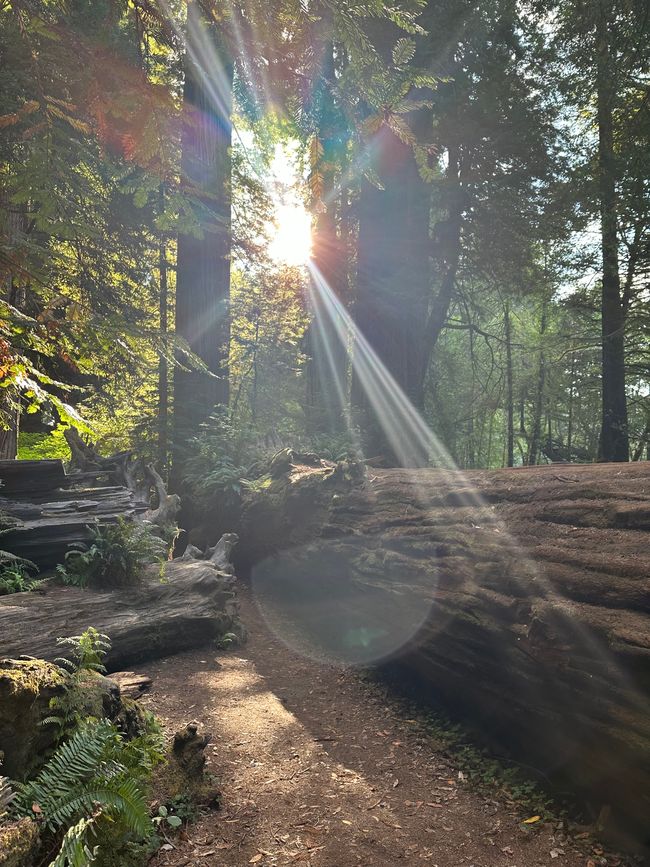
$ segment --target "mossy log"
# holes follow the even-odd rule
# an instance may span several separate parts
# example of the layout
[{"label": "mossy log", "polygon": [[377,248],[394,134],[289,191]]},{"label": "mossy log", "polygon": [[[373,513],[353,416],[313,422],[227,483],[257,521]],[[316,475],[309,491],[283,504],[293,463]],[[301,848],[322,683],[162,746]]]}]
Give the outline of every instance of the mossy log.
[{"label": "mossy log", "polygon": [[25,818],[18,820],[0,820],[0,867],[30,867],[33,863],[33,857],[37,851],[39,836],[39,829],[37,824],[29,819]]},{"label": "mossy log", "polygon": [[520,759],[570,788],[590,793],[595,805],[610,804],[642,833],[650,806],[650,463],[625,465],[566,465],[465,473],[441,470],[368,470],[364,482],[355,483],[349,468],[294,467],[269,490],[256,493],[244,508],[238,552],[269,618],[284,630],[294,621],[321,651],[343,661],[372,662],[388,658],[435,702],[466,716]]},{"label": "mossy log", "polygon": [[109,636],[113,645],[106,661],[108,671],[117,671],[144,660],[169,655],[204,644],[228,632],[238,632],[237,605],[234,590],[234,578],[206,561],[166,562],[162,577],[158,566],[150,567],[143,578],[131,588],[112,591],[84,590],[47,584],[42,591],[17,594],[0,598],[0,657],[14,657],[26,654],[48,660],[64,655],[56,638],[77,635],[91,625]]},{"label": "mossy log", "polygon": [[50,701],[64,694],[68,685],[68,676],[61,668],[49,662],[35,659],[1,659],[0,664],[0,773],[13,778],[25,777],[38,766],[38,761],[54,746],[58,733],[55,727],[42,725],[43,720],[51,716]]}]

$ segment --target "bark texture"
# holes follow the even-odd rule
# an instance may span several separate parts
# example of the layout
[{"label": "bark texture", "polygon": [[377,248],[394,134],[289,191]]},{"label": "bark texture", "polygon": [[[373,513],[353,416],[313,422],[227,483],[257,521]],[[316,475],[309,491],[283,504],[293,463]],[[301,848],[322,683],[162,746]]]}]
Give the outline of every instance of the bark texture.
[{"label": "bark texture", "polygon": [[629,461],[629,443],[627,401],[625,387],[625,312],[622,300],[618,250],[617,173],[614,139],[614,118],[616,81],[610,41],[613,33],[610,5],[604,0],[598,4],[596,41],[597,69],[598,171],[601,223],[602,279],[602,422],[600,442],[600,456],[602,460],[624,462]]},{"label": "bark texture", "polygon": [[239,631],[233,578],[208,561],[178,562],[166,563],[162,581],[157,566],[150,567],[145,578],[130,590],[103,592],[50,585],[43,591],[10,595],[0,599],[0,658],[29,654],[45,660],[52,660],[65,654],[56,643],[58,637],[76,635],[91,626],[110,636],[112,649],[106,660],[108,672],[116,671],[148,659],[169,655],[205,644],[226,633]]},{"label": "bark texture", "polygon": [[229,391],[227,371],[229,332],[231,189],[231,155],[233,63],[225,44],[225,21],[207,20],[199,2],[189,2],[188,7],[183,107],[182,178],[186,192],[192,196],[195,226],[179,233],[175,317],[176,332],[205,365],[205,370],[196,369],[180,352],[181,365],[174,371],[174,433],[173,452],[178,471],[187,450],[187,444],[218,403],[227,404]]},{"label": "bark texture", "polygon": [[268,609],[294,622],[319,650],[344,661],[371,662],[390,655],[433,701],[465,714],[491,738],[507,744],[515,756],[575,790],[589,793],[596,804],[609,804],[639,831],[643,830],[650,790],[650,545],[650,464],[568,466],[564,465],[465,473],[439,470],[368,470],[366,482],[356,485],[348,468],[298,468],[247,504],[240,529],[242,557],[248,553],[254,587]]}]

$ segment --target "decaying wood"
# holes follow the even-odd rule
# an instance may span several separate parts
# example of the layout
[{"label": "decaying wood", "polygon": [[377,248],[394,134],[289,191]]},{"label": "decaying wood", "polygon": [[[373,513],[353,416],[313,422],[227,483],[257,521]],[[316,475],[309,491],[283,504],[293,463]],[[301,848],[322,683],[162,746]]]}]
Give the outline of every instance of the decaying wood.
[{"label": "decaying wood", "polygon": [[589,792],[597,804],[609,803],[639,830],[647,819],[650,779],[650,463],[628,465],[569,465],[470,473],[435,470],[368,470],[365,482],[356,484],[349,469],[298,467],[249,500],[240,527],[239,561],[253,572],[253,586],[292,617],[330,653],[346,658],[348,635],[363,635],[367,657],[394,652],[402,677],[409,677],[436,701],[465,715],[521,759],[571,788]]},{"label": "decaying wood", "polygon": [[[33,561],[42,569],[49,569],[62,562],[70,544],[89,541],[90,535],[89,526],[96,522],[112,522],[121,517],[130,520],[143,520],[159,528],[173,527],[180,507],[180,499],[176,494],[168,495],[163,480],[152,465],[133,459],[130,452],[123,452],[110,458],[103,458],[76,433],[65,432],[75,457],[73,463],[84,468],[66,475],[61,461],[0,461],[0,512],[3,516],[2,523],[9,531],[3,536],[2,545],[4,549]],[[151,488],[155,489],[157,508],[150,508]]]},{"label": "decaying wood", "polygon": [[238,542],[238,536],[233,533],[227,533],[222,535],[218,543],[214,547],[207,549],[205,559],[212,563],[218,568],[230,573],[234,571],[232,564],[232,553],[234,548]]},{"label": "decaying wood", "polygon": [[162,478],[156,470],[153,464],[146,465],[146,477],[154,487],[156,493],[158,504],[156,508],[147,510],[143,515],[141,519],[161,528],[174,526],[181,507],[181,498],[176,494],[168,494],[165,484]]},{"label": "decaying wood", "polygon": [[101,488],[61,489],[45,492],[38,496],[34,495],[18,500],[0,497],[0,510],[12,519],[7,531],[3,533],[1,545],[3,549],[33,561],[42,569],[48,569],[63,561],[67,550],[72,543],[85,542],[91,537],[89,528],[95,522],[114,522],[118,517],[133,518],[135,514],[132,493],[126,489],[118,487]]},{"label": "decaying wood", "polygon": [[14,495],[44,490],[51,490],[65,485],[66,476],[62,462],[58,460],[29,461],[4,460],[0,462],[0,491],[3,496],[9,494]]},{"label": "decaying wood", "polygon": [[110,680],[117,684],[119,688],[121,696],[133,699],[138,699],[146,692],[151,689],[153,682],[152,678],[148,676],[129,671],[120,671],[111,673]]},{"label": "decaying wood", "polygon": [[57,645],[57,638],[76,635],[91,625],[110,637],[113,646],[106,662],[109,671],[117,671],[144,660],[168,655],[205,644],[228,632],[238,632],[237,607],[233,585],[234,579],[204,560],[187,563],[166,562],[162,581],[157,566],[152,566],[144,579],[130,590],[106,592],[48,585],[43,592],[22,593],[0,598],[0,657],[15,657],[26,654],[50,661],[62,655],[62,648]]}]

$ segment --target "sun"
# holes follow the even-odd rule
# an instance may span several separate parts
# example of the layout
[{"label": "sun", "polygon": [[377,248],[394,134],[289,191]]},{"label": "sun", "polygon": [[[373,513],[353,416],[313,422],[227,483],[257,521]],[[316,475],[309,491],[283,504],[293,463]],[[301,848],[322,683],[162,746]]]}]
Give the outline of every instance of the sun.
[{"label": "sun", "polygon": [[312,249],[312,232],[310,215],[301,203],[279,205],[276,211],[275,222],[269,247],[269,255],[278,263],[295,267],[306,265],[311,257]]}]

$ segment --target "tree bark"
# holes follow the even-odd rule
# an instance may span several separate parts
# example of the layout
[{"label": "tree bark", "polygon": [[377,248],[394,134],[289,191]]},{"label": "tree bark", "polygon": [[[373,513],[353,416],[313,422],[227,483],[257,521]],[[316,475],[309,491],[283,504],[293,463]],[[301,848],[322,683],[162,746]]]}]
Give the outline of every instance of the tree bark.
[{"label": "tree bark", "polygon": [[231,199],[231,154],[233,61],[228,52],[224,31],[225,23],[206,20],[198,2],[192,0],[188,5],[184,90],[183,94],[184,122],[182,145],[182,181],[186,192],[195,203],[194,213],[199,225],[192,231],[179,233],[176,292],[176,334],[185,340],[194,354],[205,364],[206,370],[187,369],[188,358],[179,358],[183,366],[176,366],[174,378],[174,462],[178,471],[187,450],[188,439],[195,436],[216,405],[228,403],[229,389],[228,381]]},{"label": "tree bark", "polygon": [[[362,183],[359,206],[357,293],[354,319],[360,331],[405,394],[416,407],[421,408],[423,403],[423,357],[430,292],[429,249],[430,186],[421,179],[412,149],[387,128],[383,128],[368,145],[369,153],[376,155],[373,167],[382,184],[383,190],[364,178]],[[353,372],[353,402],[365,418],[364,428],[370,431],[367,447],[370,454],[384,453],[392,461],[396,460],[382,433],[382,420],[375,414],[367,395],[366,385],[355,368]]]},{"label": "tree bark", "polygon": [[69,587],[49,586],[43,591],[17,594],[0,598],[0,657],[17,657],[25,653],[49,661],[66,654],[57,644],[57,638],[78,635],[90,625],[109,635],[113,648],[106,659],[107,671],[117,671],[149,659],[162,657],[205,644],[226,633],[238,631],[237,608],[233,586],[235,579],[207,561],[173,562],[165,564],[164,581],[160,578],[158,566],[152,566],[143,580],[128,591],[103,592]]},{"label": "tree bark", "polygon": [[547,323],[547,299],[543,300],[539,337],[540,341],[540,346],[538,360],[538,372],[530,440],[526,464],[531,465],[538,463],[541,447],[542,419],[542,412],[546,379],[546,362],[543,344]]},{"label": "tree bark", "polygon": [[647,594],[650,466],[639,463],[615,470],[607,465],[532,467],[496,471],[370,470],[364,484],[354,485],[348,469],[297,469],[286,485],[250,499],[239,528],[241,565],[251,571],[254,593],[271,619],[278,615],[285,637],[295,628],[332,659],[365,663],[396,656],[403,674],[430,697],[478,724],[486,737],[510,748],[515,757],[542,770],[557,782],[610,805],[638,830],[647,827],[645,799],[650,781],[650,598]]},{"label": "tree bark", "polygon": [[318,119],[318,139],[323,153],[312,169],[322,175],[322,199],[317,204],[312,260],[316,270],[311,275],[312,286],[311,297],[312,319],[306,335],[307,356],[306,384],[307,390],[306,401],[307,427],[313,433],[328,431],[333,433],[341,430],[349,410],[349,393],[347,371],[347,330],[345,325],[331,308],[319,286],[321,279],[337,299],[343,303],[344,263],[337,228],[337,207],[341,193],[336,188],[337,165],[343,153],[343,127],[334,98],[336,83],[331,12],[324,10],[319,20],[321,61],[319,81],[316,92]]},{"label": "tree bark", "polygon": [[605,461],[625,462],[629,460],[629,445],[627,405],[625,386],[625,313],[621,297],[621,285],[619,269],[616,180],[617,172],[614,148],[614,131],[613,118],[615,94],[615,82],[610,43],[612,24],[607,0],[600,0],[597,12],[596,36],[598,151],[598,177],[601,219],[602,279],[602,419],[600,442],[600,458]]},{"label": "tree bark", "polygon": [[[167,241],[165,233],[161,231],[159,238],[159,323],[162,345],[159,359],[158,378],[158,458],[163,473],[167,472],[169,460],[168,428],[169,422],[169,379],[168,358],[167,354],[169,349],[168,336],[168,307],[169,301],[168,280]],[[159,207],[160,215],[164,215],[165,203],[165,186],[162,182],[159,188]]]},{"label": "tree bark", "polygon": [[506,466],[510,467],[514,467],[514,405],[513,382],[512,347],[510,308],[509,302],[506,300],[504,306],[504,320],[506,359]]}]

